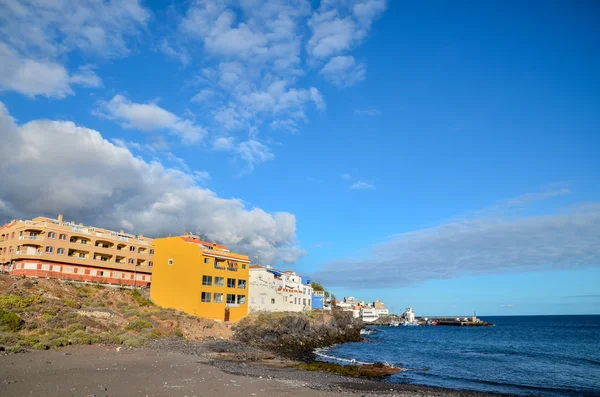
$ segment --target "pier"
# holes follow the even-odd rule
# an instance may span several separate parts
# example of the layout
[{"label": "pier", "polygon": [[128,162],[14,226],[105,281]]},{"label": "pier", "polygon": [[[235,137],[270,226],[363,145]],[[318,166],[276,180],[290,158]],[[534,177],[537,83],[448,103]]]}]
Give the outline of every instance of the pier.
[{"label": "pier", "polygon": [[417,318],[417,322],[436,322],[438,326],[489,326],[494,325],[480,319],[475,316],[463,317],[453,317],[447,316],[449,317],[421,317]]}]

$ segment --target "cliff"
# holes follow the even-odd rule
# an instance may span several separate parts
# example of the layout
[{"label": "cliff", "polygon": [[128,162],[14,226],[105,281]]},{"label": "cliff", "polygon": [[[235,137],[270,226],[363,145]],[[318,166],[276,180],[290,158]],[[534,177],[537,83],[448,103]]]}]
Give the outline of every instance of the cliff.
[{"label": "cliff", "polygon": [[313,352],[315,348],[323,347],[346,342],[361,341],[360,330],[363,325],[362,321],[353,318],[352,313],[333,310],[335,311],[314,311],[310,313],[263,313],[247,317],[240,321],[234,328],[234,338],[251,346],[268,350],[287,358],[309,362],[315,359]]}]

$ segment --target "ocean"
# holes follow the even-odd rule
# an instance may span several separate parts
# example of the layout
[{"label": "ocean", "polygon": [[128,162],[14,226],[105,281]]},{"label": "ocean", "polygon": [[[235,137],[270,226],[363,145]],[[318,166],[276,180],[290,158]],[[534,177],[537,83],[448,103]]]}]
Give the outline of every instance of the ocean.
[{"label": "ocean", "polygon": [[390,382],[408,383],[449,388],[524,395],[547,396],[600,396],[600,315],[574,316],[517,316],[479,317],[496,325],[489,327],[454,327],[450,326],[396,327],[370,327],[381,332],[366,336],[368,342],[349,343],[332,347],[319,352],[323,360],[337,360],[343,363],[353,360],[357,362],[386,362],[406,370],[389,378]]}]

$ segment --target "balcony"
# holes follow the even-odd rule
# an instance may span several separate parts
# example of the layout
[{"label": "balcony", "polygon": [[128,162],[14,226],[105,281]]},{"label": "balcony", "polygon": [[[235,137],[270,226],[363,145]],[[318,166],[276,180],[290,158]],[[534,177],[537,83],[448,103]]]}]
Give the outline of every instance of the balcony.
[{"label": "balcony", "polygon": [[95,246],[98,247],[102,248],[109,249],[114,247],[114,244],[108,241],[100,240],[98,240],[95,242]]},{"label": "balcony", "polygon": [[19,236],[18,238],[19,240],[38,241],[43,241],[44,239],[44,237],[36,236]]},{"label": "balcony", "polygon": [[20,255],[37,256],[41,256],[42,253],[40,252],[35,251],[35,252],[23,250],[18,250],[17,252],[16,250],[16,255]]}]

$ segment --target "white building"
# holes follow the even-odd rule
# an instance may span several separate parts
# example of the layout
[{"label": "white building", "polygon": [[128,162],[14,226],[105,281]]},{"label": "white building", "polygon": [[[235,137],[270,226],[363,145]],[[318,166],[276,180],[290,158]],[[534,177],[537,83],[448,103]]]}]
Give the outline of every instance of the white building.
[{"label": "white building", "polygon": [[389,309],[385,308],[377,309],[376,307],[376,311],[379,316],[384,316],[389,315]]},{"label": "white building", "polygon": [[414,311],[413,313],[412,307],[410,307],[406,309],[402,316],[407,322],[414,322],[415,318]]},{"label": "white building", "polygon": [[379,316],[376,309],[369,307],[365,307],[360,310],[360,314],[362,321],[367,322],[372,322],[376,321],[379,317]]},{"label": "white building", "polygon": [[291,271],[281,271],[274,269],[269,266],[265,267],[258,265],[251,265],[249,271],[249,312],[256,312],[264,311],[273,312],[293,311],[298,312],[307,310],[311,310],[311,302],[313,290],[311,286],[302,282],[302,277]]}]

